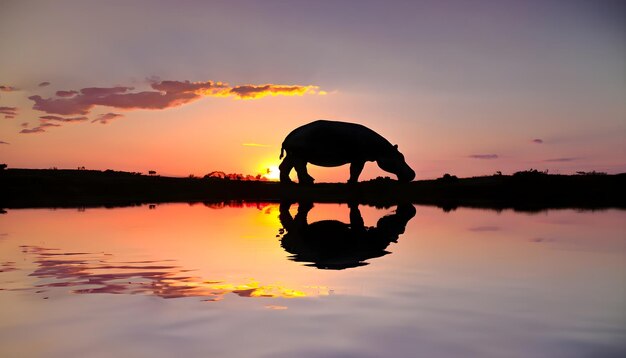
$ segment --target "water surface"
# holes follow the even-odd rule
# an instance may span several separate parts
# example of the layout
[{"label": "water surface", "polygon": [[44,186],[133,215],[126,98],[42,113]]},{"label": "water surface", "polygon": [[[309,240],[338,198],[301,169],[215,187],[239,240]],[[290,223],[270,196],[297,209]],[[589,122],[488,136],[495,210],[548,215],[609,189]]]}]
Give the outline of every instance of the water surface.
[{"label": "water surface", "polygon": [[0,216],[0,356],[14,357],[121,356],[324,357],[622,357],[626,351],[626,211],[613,210],[590,212],[559,210],[534,214],[468,209],[460,209],[447,213],[434,207],[404,206],[381,209],[334,204],[292,205],[253,203],[234,205],[172,204],[109,209],[13,209]]}]

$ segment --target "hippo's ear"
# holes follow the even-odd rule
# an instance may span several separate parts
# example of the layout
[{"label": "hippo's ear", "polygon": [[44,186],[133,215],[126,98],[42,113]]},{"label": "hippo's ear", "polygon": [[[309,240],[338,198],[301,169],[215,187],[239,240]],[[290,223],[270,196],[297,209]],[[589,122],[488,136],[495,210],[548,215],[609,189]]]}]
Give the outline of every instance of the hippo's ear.
[{"label": "hippo's ear", "polygon": [[398,145],[396,144],[395,143],[394,148],[397,150],[398,149]]}]

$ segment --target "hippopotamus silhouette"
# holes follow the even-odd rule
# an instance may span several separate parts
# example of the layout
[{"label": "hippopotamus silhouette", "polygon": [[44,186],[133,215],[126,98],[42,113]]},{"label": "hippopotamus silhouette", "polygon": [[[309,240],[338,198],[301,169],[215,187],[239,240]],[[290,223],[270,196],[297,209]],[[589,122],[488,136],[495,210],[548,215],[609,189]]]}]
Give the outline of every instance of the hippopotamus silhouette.
[{"label": "hippopotamus silhouette", "polygon": [[404,233],[406,226],[416,213],[416,209],[410,204],[399,204],[395,213],[380,218],[374,228],[365,226],[357,203],[350,204],[350,224],[335,220],[325,220],[309,223],[307,217],[309,212],[313,207],[313,203],[300,201],[295,219],[291,214],[289,210],[291,203],[283,202],[280,206],[280,212],[279,219],[286,232],[282,231],[281,246],[291,254],[290,260],[307,263],[304,265],[324,269],[339,270],[367,265],[367,260],[383,256],[391,253],[385,249],[393,242],[397,242],[400,235]]},{"label": "hippopotamus silhouette", "polygon": [[356,183],[366,161],[376,161],[380,168],[396,175],[399,181],[409,182],[415,178],[415,173],[407,164],[397,145],[393,145],[383,137],[369,128],[359,124],[335,121],[318,120],[297,128],[286,137],[282,144],[280,159],[282,159],[285,151],[287,155],[279,166],[280,172],[280,181],[284,183],[291,182],[289,175],[292,169],[295,168],[300,183],[311,184],[315,180],[308,173],[306,167],[307,163],[325,167],[334,167],[350,163],[350,177],[347,183]]}]

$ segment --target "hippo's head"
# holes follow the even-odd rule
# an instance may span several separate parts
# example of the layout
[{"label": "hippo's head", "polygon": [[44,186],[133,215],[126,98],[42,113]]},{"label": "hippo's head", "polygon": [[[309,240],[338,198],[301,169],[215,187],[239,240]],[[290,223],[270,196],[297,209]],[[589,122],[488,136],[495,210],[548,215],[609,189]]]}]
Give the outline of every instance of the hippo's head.
[{"label": "hippo's head", "polygon": [[398,150],[398,146],[394,145],[392,149],[383,154],[377,161],[378,166],[382,169],[393,174],[397,175],[399,181],[406,182],[412,181],[415,177],[415,172],[409,167],[405,161],[404,157]]}]

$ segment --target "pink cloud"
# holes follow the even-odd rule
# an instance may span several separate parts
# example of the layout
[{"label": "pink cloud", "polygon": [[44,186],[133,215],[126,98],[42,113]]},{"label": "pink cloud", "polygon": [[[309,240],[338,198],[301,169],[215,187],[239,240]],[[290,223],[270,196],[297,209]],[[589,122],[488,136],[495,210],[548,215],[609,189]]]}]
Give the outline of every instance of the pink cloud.
[{"label": "pink cloud", "polygon": [[26,128],[21,130],[20,133],[25,134],[38,133],[42,133],[46,131],[42,128],[38,126],[30,129]]},{"label": "pink cloud", "polygon": [[28,97],[31,100],[35,102],[33,109],[52,114],[67,115],[78,114],[83,115],[88,114],[90,110],[94,107],[94,104],[86,103],[78,96],[71,98],[56,99],[52,98],[44,99],[40,96],[36,95]]},{"label": "pink cloud", "polygon": [[41,120],[40,124],[38,126],[31,128],[26,128],[21,130],[20,133],[24,134],[41,133],[46,132],[46,128],[53,127],[60,127],[60,124],[53,123],[46,120]]},{"label": "pink cloud", "polygon": [[102,114],[97,117],[96,119],[92,120],[92,123],[97,122],[101,123],[102,124],[108,124],[110,121],[115,119],[124,117],[124,115],[116,113],[105,113],[107,114]]},{"label": "pink cloud", "polygon": [[232,88],[226,83],[210,81],[201,82],[179,81],[153,81],[150,85],[154,91],[148,91],[132,92],[133,88],[120,86],[114,87],[96,87],[84,88],[79,91],[56,91],[57,98],[43,98],[37,95],[29,97],[34,103],[33,108],[50,114],[65,115],[87,115],[94,106],[103,106],[121,109],[165,109],[186,104],[207,96],[222,97],[227,97],[231,96],[246,99],[253,99],[271,95],[284,95],[289,96],[310,93],[317,93],[317,86],[281,85],[266,84],[262,85],[251,85],[237,86]]},{"label": "pink cloud", "polygon": [[47,82],[42,82],[38,84],[38,87],[45,87],[50,85],[50,82],[49,82],[45,81]]},{"label": "pink cloud", "polygon": [[8,119],[16,118],[14,117],[17,116],[17,107],[0,107],[0,114],[4,114],[4,117]]},{"label": "pink cloud", "polygon": [[0,92],[10,92],[18,90],[15,87],[4,85],[0,85]]},{"label": "pink cloud", "polygon": [[1,141],[0,140],[0,144],[7,144],[5,145],[11,144],[9,142]]},{"label": "pink cloud", "polygon": [[534,139],[533,138],[532,143],[540,144],[542,144],[545,142],[541,139]]},{"label": "pink cloud", "polygon": [[150,91],[143,92],[123,94],[113,94],[92,99],[92,104],[124,109],[164,109],[179,106],[201,98],[199,94],[192,92],[165,92],[165,93]]},{"label": "pink cloud", "polygon": [[80,93],[88,98],[97,98],[115,94],[124,93],[134,89],[133,87],[115,86],[117,87],[94,87],[84,88],[80,90]]},{"label": "pink cloud", "polygon": [[72,97],[77,94],[78,94],[78,91],[72,90],[68,91],[60,90],[56,92],[56,96],[61,97]]},{"label": "pink cloud", "polygon": [[209,81],[203,82],[176,81],[167,80],[163,81],[157,82],[152,82],[151,87],[156,90],[164,92],[174,93],[187,92],[195,92],[199,91],[206,92],[217,92],[223,89],[228,89],[228,85],[226,83]]},{"label": "pink cloud", "polygon": [[79,122],[86,121],[88,118],[86,116],[74,117],[68,117],[70,118],[50,115],[46,115],[48,116],[40,116],[40,119],[49,121],[70,122]]},{"label": "pink cloud", "polygon": [[543,160],[546,162],[570,162],[575,161],[580,159],[581,158],[571,157],[564,157],[560,158],[556,158]]},{"label": "pink cloud", "polygon": [[497,159],[499,156],[496,154],[475,154],[473,155],[469,155],[469,158],[478,159]]}]

